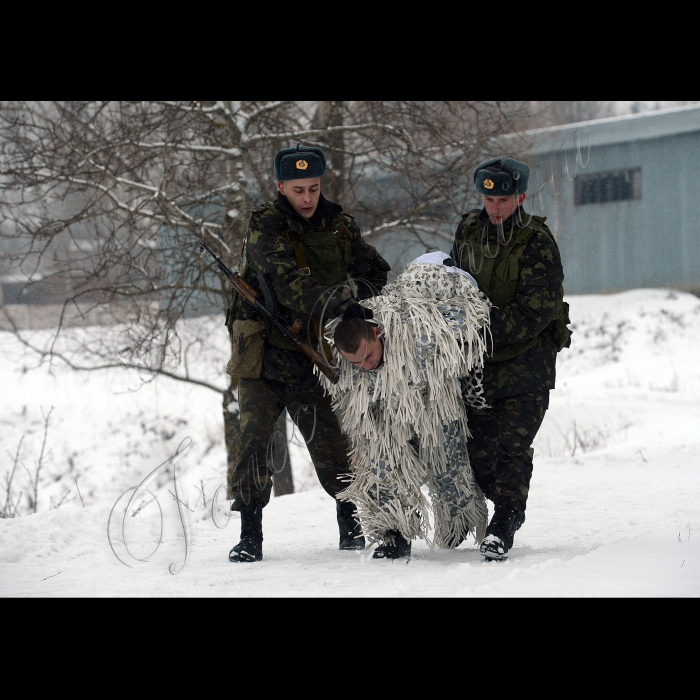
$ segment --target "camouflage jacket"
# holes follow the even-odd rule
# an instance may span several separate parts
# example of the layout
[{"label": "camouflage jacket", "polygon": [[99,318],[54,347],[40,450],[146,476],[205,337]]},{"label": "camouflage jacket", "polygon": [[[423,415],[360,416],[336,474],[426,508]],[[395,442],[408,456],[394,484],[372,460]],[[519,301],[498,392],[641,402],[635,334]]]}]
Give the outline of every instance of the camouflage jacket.
[{"label": "camouflage jacket", "polygon": [[[276,202],[267,202],[252,212],[248,224],[241,274],[254,288],[258,289],[256,275],[266,274],[278,304],[280,314],[288,321],[300,320],[309,340],[315,345],[317,338],[315,317],[333,318],[341,314],[355,301],[371,297],[384,287],[390,267],[377,251],[362,239],[359,227],[352,216],[344,213],[342,207],[321,196],[314,216],[307,220],[296,213],[285,196],[279,195]],[[300,379],[308,380],[312,365],[306,356],[297,351],[266,322],[262,377],[297,385]],[[255,313],[243,300],[238,299],[231,315],[236,318],[253,318]],[[294,237],[300,242],[305,267],[300,266]]]},{"label": "camouflage jacket", "polygon": [[[555,318],[561,305],[564,274],[557,245],[540,217],[531,217],[520,208],[503,226],[503,240],[499,242],[497,228],[490,224],[484,209],[469,212],[463,216],[457,228],[451,255],[460,267],[476,277],[481,291],[485,292],[492,302],[490,329],[493,341],[493,354],[507,357],[497,362],[486,357],[483,380],[486,400],[518,395],[522,393],[547,390],[555,388],[555,369],[557,350]],[[495,301],[488,290],[500,288],[497,273],[502,274],[506,270],[515,293],[513,298]],[[523,246],[508,246],[507,242],[518,236],[527,243]],[[481,272],[485,261],[489,272]],[[507,348],[516,349],[508,354]],[[487,265],[495,259],[496,264]]]}]

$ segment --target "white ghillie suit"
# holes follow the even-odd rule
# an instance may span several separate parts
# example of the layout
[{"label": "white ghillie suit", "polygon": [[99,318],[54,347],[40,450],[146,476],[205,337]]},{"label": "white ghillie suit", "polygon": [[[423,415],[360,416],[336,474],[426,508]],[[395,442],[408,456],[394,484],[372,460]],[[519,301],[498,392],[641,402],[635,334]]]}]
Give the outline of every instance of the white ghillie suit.
[{"label": "white ghillie suit", "polygon": [[[379,296],[361,302],[372,310],[384,344],[383,364],[373,371],[361,370],[345,360],[332,343],[333,331],[341,319],[334,319],[326,325],[326,336],[342,374],[336,386],[320,375],[350,439],[353,473],[350,484],[338,497],[355,503],[368,542],[392,543],[387,531],[398,530],[407,539],[424,538],[430,546],[456,547],[470,532],[478,543],[483,539],[487,523],[487,507],[469,464],[466,441],[469,436],[459,377],[466,377],[465,386],[473,403],[482,403],[480,382],[475,375],[480,374],[488,329],[490,303],[464,271],[442,265],[445,253],[430,253],[411,263],[395,282],[386,286]],[[429,517],[434,521],[434,541],[429,538]],[[427,483],[430,500],[420,489]]]}]

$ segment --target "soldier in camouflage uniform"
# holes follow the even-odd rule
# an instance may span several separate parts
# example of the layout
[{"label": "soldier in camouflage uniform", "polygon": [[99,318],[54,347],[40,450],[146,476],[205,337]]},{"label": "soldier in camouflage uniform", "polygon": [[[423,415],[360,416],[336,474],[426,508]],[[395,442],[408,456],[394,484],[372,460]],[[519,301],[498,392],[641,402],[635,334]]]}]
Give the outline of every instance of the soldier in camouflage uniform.
[{"label": "soldier in camouflage uniform", "polygon": [[480,551],[489,560],[503,560],[512,546],[515,532],[523,524],[533,466],[531,445],[549,405],[549,391],[555,387],[556,352],[570,345],[568,306],[563,300],[563,269],[557,244],[543,217],[529,215],[522,208],[526,195],[529,166],[511,158],[495,158],[480,165],[474,172],[475,187],[483,196],[484,208],[467,212],[458,223],[451,255],[460,267],[474,276],[492,304],[490,328],[493,342],[492,352],[486,356],[483,381],[488,408],[475,409],[467,406],[469,429],[473,436],[468,445],[470,460],[477,482],[487,497],[494,502],[494,513]]},{"label": "soldier in camouflage uniform", "polygon": [[[364,316],[364,309],[356,302],[376,294],[386,283],[389,266],[373,247],[364,242],[354,218],[321,194],[321,180],[327,169],[322,149],[298,147],[280,150],[274,160],[279,193],[276,202],[267,202],[251,213],[247,229],[244,256],[240,266],[243,278],[260,291],[266,279],[280,314],[290,323],[298,319],[311,346],[317,346],[320,318]],[[228,320],[232,341],[232,358],[227,371],[238,378],[241,429],[232,476],[233,510],[241,511],[241,542],[232,549],[228,558],[239,563],[262,559],[262,508],[269,502],[274,475],[267,468],[266,454],[276,420],[286,407],[304,437],[321,485],[332,498],[346,486],[339,478],[349,473],[348,443],[314,373],[311,360],[282,337],[265,319],[258,319],[251,306],[234,296]],[[341,549],[361,549],[365,546],[352,503],[336,501]]]}]

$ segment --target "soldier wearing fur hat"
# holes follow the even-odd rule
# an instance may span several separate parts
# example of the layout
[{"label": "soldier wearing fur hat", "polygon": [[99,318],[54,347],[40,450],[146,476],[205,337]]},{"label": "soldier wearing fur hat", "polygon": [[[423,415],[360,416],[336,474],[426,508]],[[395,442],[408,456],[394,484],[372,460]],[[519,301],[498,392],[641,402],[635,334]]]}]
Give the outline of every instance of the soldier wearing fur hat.
[{"label": "soldier wearing fur hat", "polygon": [[483,197],[483,208],[465,213],[457,227],[451,255],[460,267],[475,277],[481,290],[492,303],[490,326],[493,345],[485,360],[483,383],[488,408],[476,409],[467,406],[468,424],[473,437],[469,445],[470,461],[478,484],[494,505],[494,513],[481,546],[481,553],[489,560],[505,560],[513,543],[515,532],[523,525],[533,466],[531,445],[549,405],[549,391],[555,387],[555,366],[558,351],[570,345],[568,306],[563,300],[563,269],[557,244],[543,217],[529,215],[523,208],[528,184],[529,166],[511,158],[493,158],[478,166],[473,175],[475,186]]},{"label": "soldier wearing fur hat", "polygon": [[[243,256],[240,266],[241,274],[254,288],[266,284],[281,315],[290,323],[298,319],[313,345],[318,344],[320,318],[365,316],[358,301],[376,294],[386,285],[389,266],[374,248],[363,241],[357,223],[341,206],[324,198],[321,190],[327,162],[322,149],[298,146],[278,151],[274,163],[279,195],[252,212],[248,224]],[[250,562],[262,559],[262,509],[269,501],[274,475],[268,469],[266,457],[275,422],[285,407],[305,438],[321,485],[332,498],[346,486],[339,478],[349,474],[348,447],[328,398],[324,395],[309,359],[286,341],[265,319],[257,318],[251,308],[234,295],[227,319],[232,341],[232,356],[226,371],[238,379],[241,432],[230,482],[233,498],[232,509],[241,512],[241,540],[228,554],[232,562]],[[351,503],[336,501],[341,549],[364,549],[364,540]]]}]

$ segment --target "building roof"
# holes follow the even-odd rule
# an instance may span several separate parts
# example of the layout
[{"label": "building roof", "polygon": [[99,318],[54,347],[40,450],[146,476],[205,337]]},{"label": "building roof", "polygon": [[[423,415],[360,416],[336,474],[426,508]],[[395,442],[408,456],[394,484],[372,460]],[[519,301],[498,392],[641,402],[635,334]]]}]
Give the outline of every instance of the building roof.
[{"label": "building roof", "polygon": [[700,105],[690,105],[641,113],[605,118],[531,130],[514,134],[504,135],[498,139],[499,145],[507,150],[509,145],[517,141],[521,148],[525,147],[532,155],[573,148],[577,139],[582,149],[587,149],[589,136],[591,147],[617,143],[650,139],[690,132],[700,132]]}]

